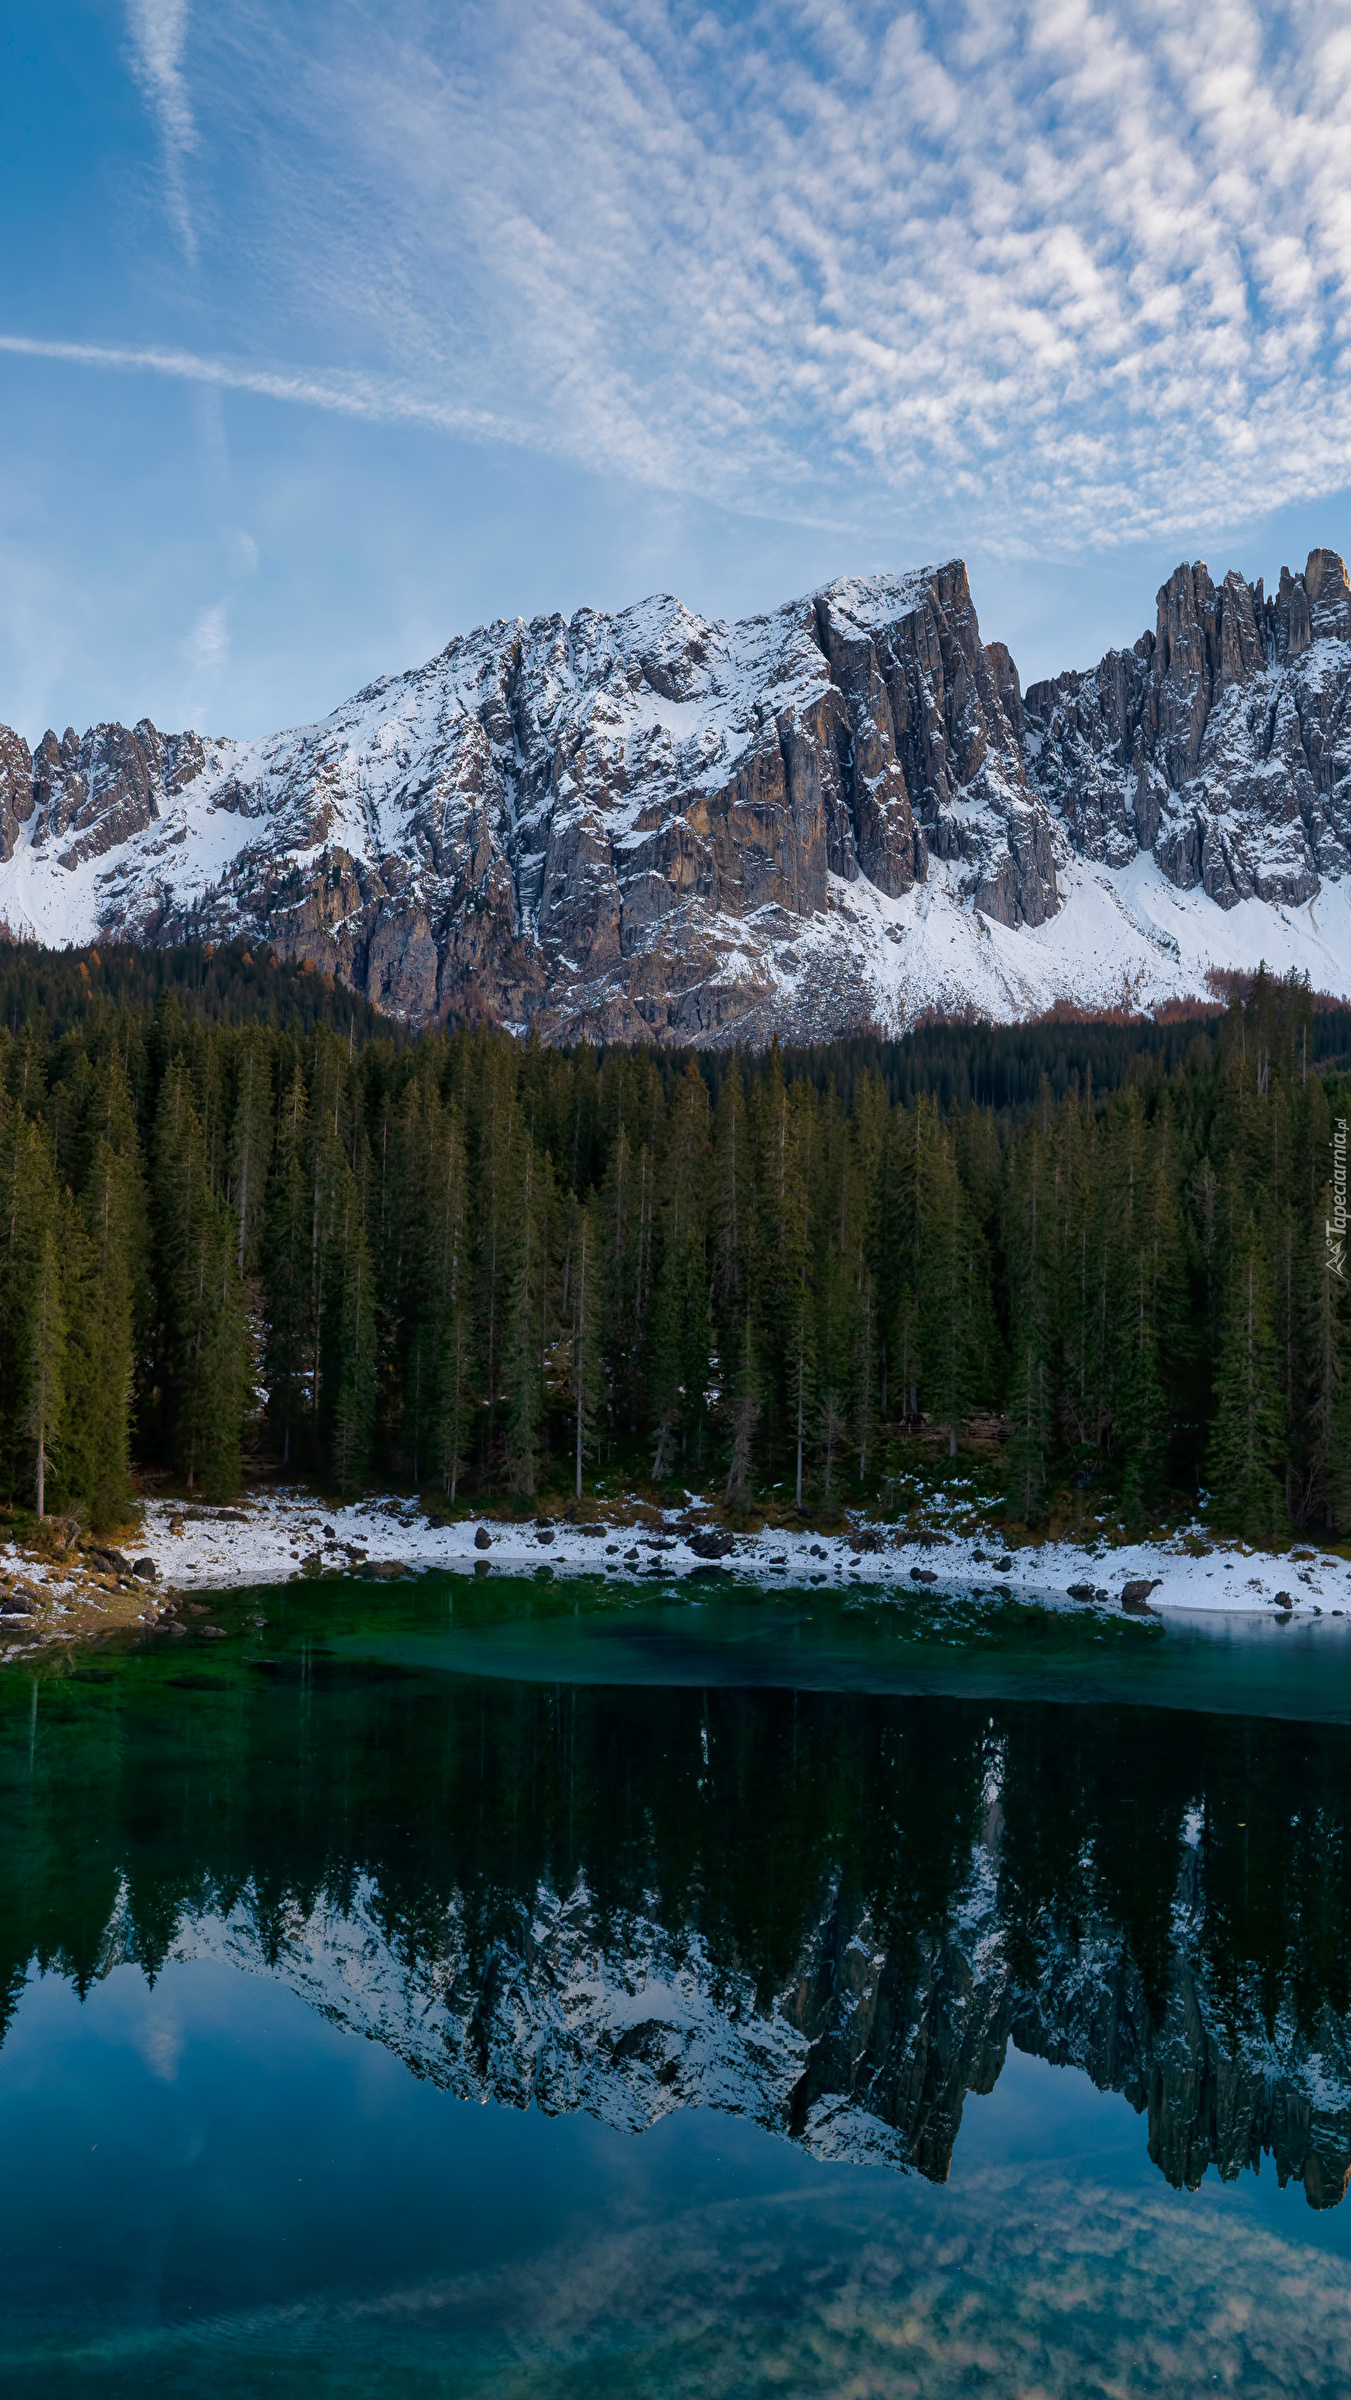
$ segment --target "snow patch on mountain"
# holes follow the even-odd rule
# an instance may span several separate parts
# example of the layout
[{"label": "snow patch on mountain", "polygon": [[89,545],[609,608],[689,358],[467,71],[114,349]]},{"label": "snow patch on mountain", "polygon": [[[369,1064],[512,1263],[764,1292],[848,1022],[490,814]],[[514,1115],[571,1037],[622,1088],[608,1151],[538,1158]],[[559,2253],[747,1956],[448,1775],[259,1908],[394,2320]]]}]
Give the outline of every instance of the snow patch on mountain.
[{"label": "snow patch on mountain", "polygon": [[930,1011],[1015,1021],[1054,1006],[1150,1008],[1172,997],[1204,997],[1215,972],[1268,966],[1307,974],[1316,989],[1351,996],[1351,587],[1335,554],[1318,552],[1277,594],[1182,567],[1158,596],[1158,631],[1094,669],[1022,691],[1007,651],[982,641],[961,561],[899,577],[852,578],[739,625],[706,621],[667,595],[623,611],[498,623],[458,640],[417,671],[376,681],[321,723],[247,744],[107,725],[28,747],[0,727],[0,924],[44,943],[244,937],[334,971],[388,1011],[421,1022],[467,1013],[561,1037],[724,1040],[823,1035],[865,1024],[896,1033]]}]

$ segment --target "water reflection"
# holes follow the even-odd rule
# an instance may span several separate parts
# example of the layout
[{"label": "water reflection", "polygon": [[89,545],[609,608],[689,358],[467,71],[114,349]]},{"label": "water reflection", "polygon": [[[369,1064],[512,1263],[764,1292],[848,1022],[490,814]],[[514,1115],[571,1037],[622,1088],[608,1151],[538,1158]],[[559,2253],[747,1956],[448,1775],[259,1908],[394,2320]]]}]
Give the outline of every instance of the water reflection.
[{"label": "water reflection", "polygon": [[1151,2159],[1177,2187],[1272,2161],[1320,2209],[1342,2198],[1351,2166],[1350,1734],[1344,1727],[1109,1704],[645,1683],[639,1688],[450,1674],[406,1660],[339,1655],[314,1617],[214,1648],[143,1649],[96,1672],[1,1677],[0,1985],[11,2009],[31,1964],[57,1968],[83,1992],[115,1963],[219,1955],[281,1979],[335,2023],[370,2034],[449,2091],[636,2128],[707,2102],[789,2136],[816,2155],[948,2175],[967,2094],[992,2090],[1010,2047],[1081,2069],[1143,2113]]}]

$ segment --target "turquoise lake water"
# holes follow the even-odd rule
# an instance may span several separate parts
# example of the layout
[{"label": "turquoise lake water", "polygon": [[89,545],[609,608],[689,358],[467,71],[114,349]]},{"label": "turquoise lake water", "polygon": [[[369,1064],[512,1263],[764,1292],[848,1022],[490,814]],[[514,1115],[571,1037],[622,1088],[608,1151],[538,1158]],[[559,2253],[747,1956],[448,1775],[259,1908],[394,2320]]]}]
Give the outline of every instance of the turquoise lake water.
[{"label": "turquoise lake water", "polygon": [[987,1603],[748,1594],[712,1575],[691,1592],[432,1575],[396,1588],[326,1580],[212,1602],[226,1641],[162,1636],[0,1670],[0,2189],[0,2387],[7,2393],[546,2395],[1329,2393],[1351,2388],[1351,1641],[1340,1627],[1235,1623],[1185,1628]]}]

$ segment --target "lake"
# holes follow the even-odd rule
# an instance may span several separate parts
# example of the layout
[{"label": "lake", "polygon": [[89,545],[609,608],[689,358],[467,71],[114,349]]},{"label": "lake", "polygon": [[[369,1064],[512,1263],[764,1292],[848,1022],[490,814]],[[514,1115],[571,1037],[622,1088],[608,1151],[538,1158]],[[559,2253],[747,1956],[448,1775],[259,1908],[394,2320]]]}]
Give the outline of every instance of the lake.
[{"label": "lake", "polygon": [[6,2393],[593,2395],[1346,2393],[1351,2333],[1351,1630],[1254,1620],[1185,1627],[990,1601],[749,1592],[715,1573],[685,1590],[434,1574],[397,1586],[322,1579],[212,1601],[226,1640],[162,1635],[0,1669],[0,2156],[4,2157],[0,2375]]}]

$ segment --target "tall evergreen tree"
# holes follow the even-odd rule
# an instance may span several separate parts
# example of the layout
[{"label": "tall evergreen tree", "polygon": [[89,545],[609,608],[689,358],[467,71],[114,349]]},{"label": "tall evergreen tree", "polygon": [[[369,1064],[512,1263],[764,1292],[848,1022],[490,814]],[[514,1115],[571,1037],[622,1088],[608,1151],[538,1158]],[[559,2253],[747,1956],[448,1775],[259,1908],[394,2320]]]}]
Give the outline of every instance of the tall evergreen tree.
[{"label": "tall evergreen tree", "polygon": [[1055,1281],[1052,1246],[1054,1185],[1050,1147],[1043,1129],[1035,1126],[1018,1147],[1011,1172],[1005,1240],[1006,1253],[1018,1262],[1017,1275],[1009,1294],[1011,1323],[1008,1408],[1010,1433],[1006,1456],[1006,1489],[1010,1503],[1025,1522],[1033,1523],[1046,1505],[1053,1438]]},{"label": "tall evergreen tree", "polygon": [[156,1343],[162,1435],[171,1460],[192,1490],[200,1480],[211,1497],[229,1497],[238,1486],[242,1424],[250,1373],[250,1342],[237,1260],[237,1226],[228,1205],[212,1188],[203,1134],[185,1064],[175,1059],[165,1075],[155,1125],[155,1261],[159,1311]]},{"label": "tall evergreen tree", "polygon": [[752,1320],[748,1313],[743,1322],[739,1357],[730,1408],[731,1444],[724,1498],[725,1505],[739,1511],[746,1507],[749,1500],[757,1434],[761,1415],[760,1392]]},{"label": "tall evergreen tree", "polygon": [[958,1427],[970,1403],[971,1292],[969,1271],[971,1250],[964,1196],[950,1142],[933,1105],[922,1095],[916,1109],[915,1205],[921,1402],[927,1414],[947,1428],[949,1455],[956,1454]]},{"label": "tall evergreen tree", "polygon": [[1215,1522],[1256,1539],[1268,1535],[1278,1522],[1281,1418],[1278,1353],[1273,1331],[1269,1270],[1255,1222],[1250,1214],[1239,1235],[1230,1274],[1225,1326],[1217,1364],[1216,1401],[1207,1465]]},{"label": "tall evergreen tree", "polygon": [[269,1038],[261,1028],[249,1028],[237,1038],[233,1061],[233,1103],[228,1140],[228,1196],[238,1224],[237,1265],[241,1277],[253,1258],[264,1211],[273,1127],[273,1095]]},{"label": "tall evergreen tree", "polygon": [[430,1205],[429,1335],[433,1369],[433,1402],[429,1433],[432,1463],[444,1491],[454,1503],[465,1459],[472,1402],[473,1337],[467,1152],[462,1114],[452,1101],[443,1111],[435,1156]]},{"label": "tall evergreen tree", "polygon": [[100,1135],[80,1197],[81,1225],[72,1228],[67,1275],[73,1386],[80,1393],[80,1405],[71,1412],[69,1447],[70,1486],[87,1501],[95,1530],[111,1530],[126,1517],[131,1501],[131,1417],[135,1376],[135,1334],[138,1311],[138,1285],[144,1262],[144,1200],[135,1148],[115,1149],[110,1139]]},{"label": "tall evergreen tree", "polygon": [[283,1465],[291,1465],[299,1428],[308,1424],[313,1412],[315,1372],[311,1294],[311,1250],[316,1230],[307,1155],[310,1139],[308,1095],[299,1064],[295,1065],[279,1109],[272,1169],[266,1195],[261,1244],[262,1281],[266,1330],[264,1365],[269,1419]]},{"label": "tall evergreen tree", "polygon": [[321,1435],[327,1470],[344,1494],[359,1485],[368,1467],[375,1412],[376,1386],[375,1287],[357,1179],[345,1162],[338,1176],[332,1219],[325,1248],[321,1351]]},{"label": "tall evergreen tree", "polygon": [[576,1500],[582,1500],[583,1459],[592,1447],[600,1384],[600,1350],[599,1315],[601,1290],[595,1224],[591,1209],[575,1204],[572,1240],[570,1371]]},{"label": "tall evergreen tree", "polygon": [[40,1520],[46,1513],[48,1467],[51,1454],[61,1439],[66,1409],[65,1379],[67,1328],[54,1223],[47,1222],[40,1231],[31,1279],[25,1346],[27,1416],[26,1427],[34,1452],[35,1509]]},{"label": "tall evergreen tree", "polygon": [[[553,1218],[552,1167],[547,1153],[541,1157],[527,1138],[523,1144],[518,1215],[508,1287],[503,1362],[507,1472],[511,1489],[523,1495],[534,1494],[538,1469],[541,1422],[544,1408],[549,1274]],[[603,1270],[594,1228],[588,1265],[594,1283]]]}]

